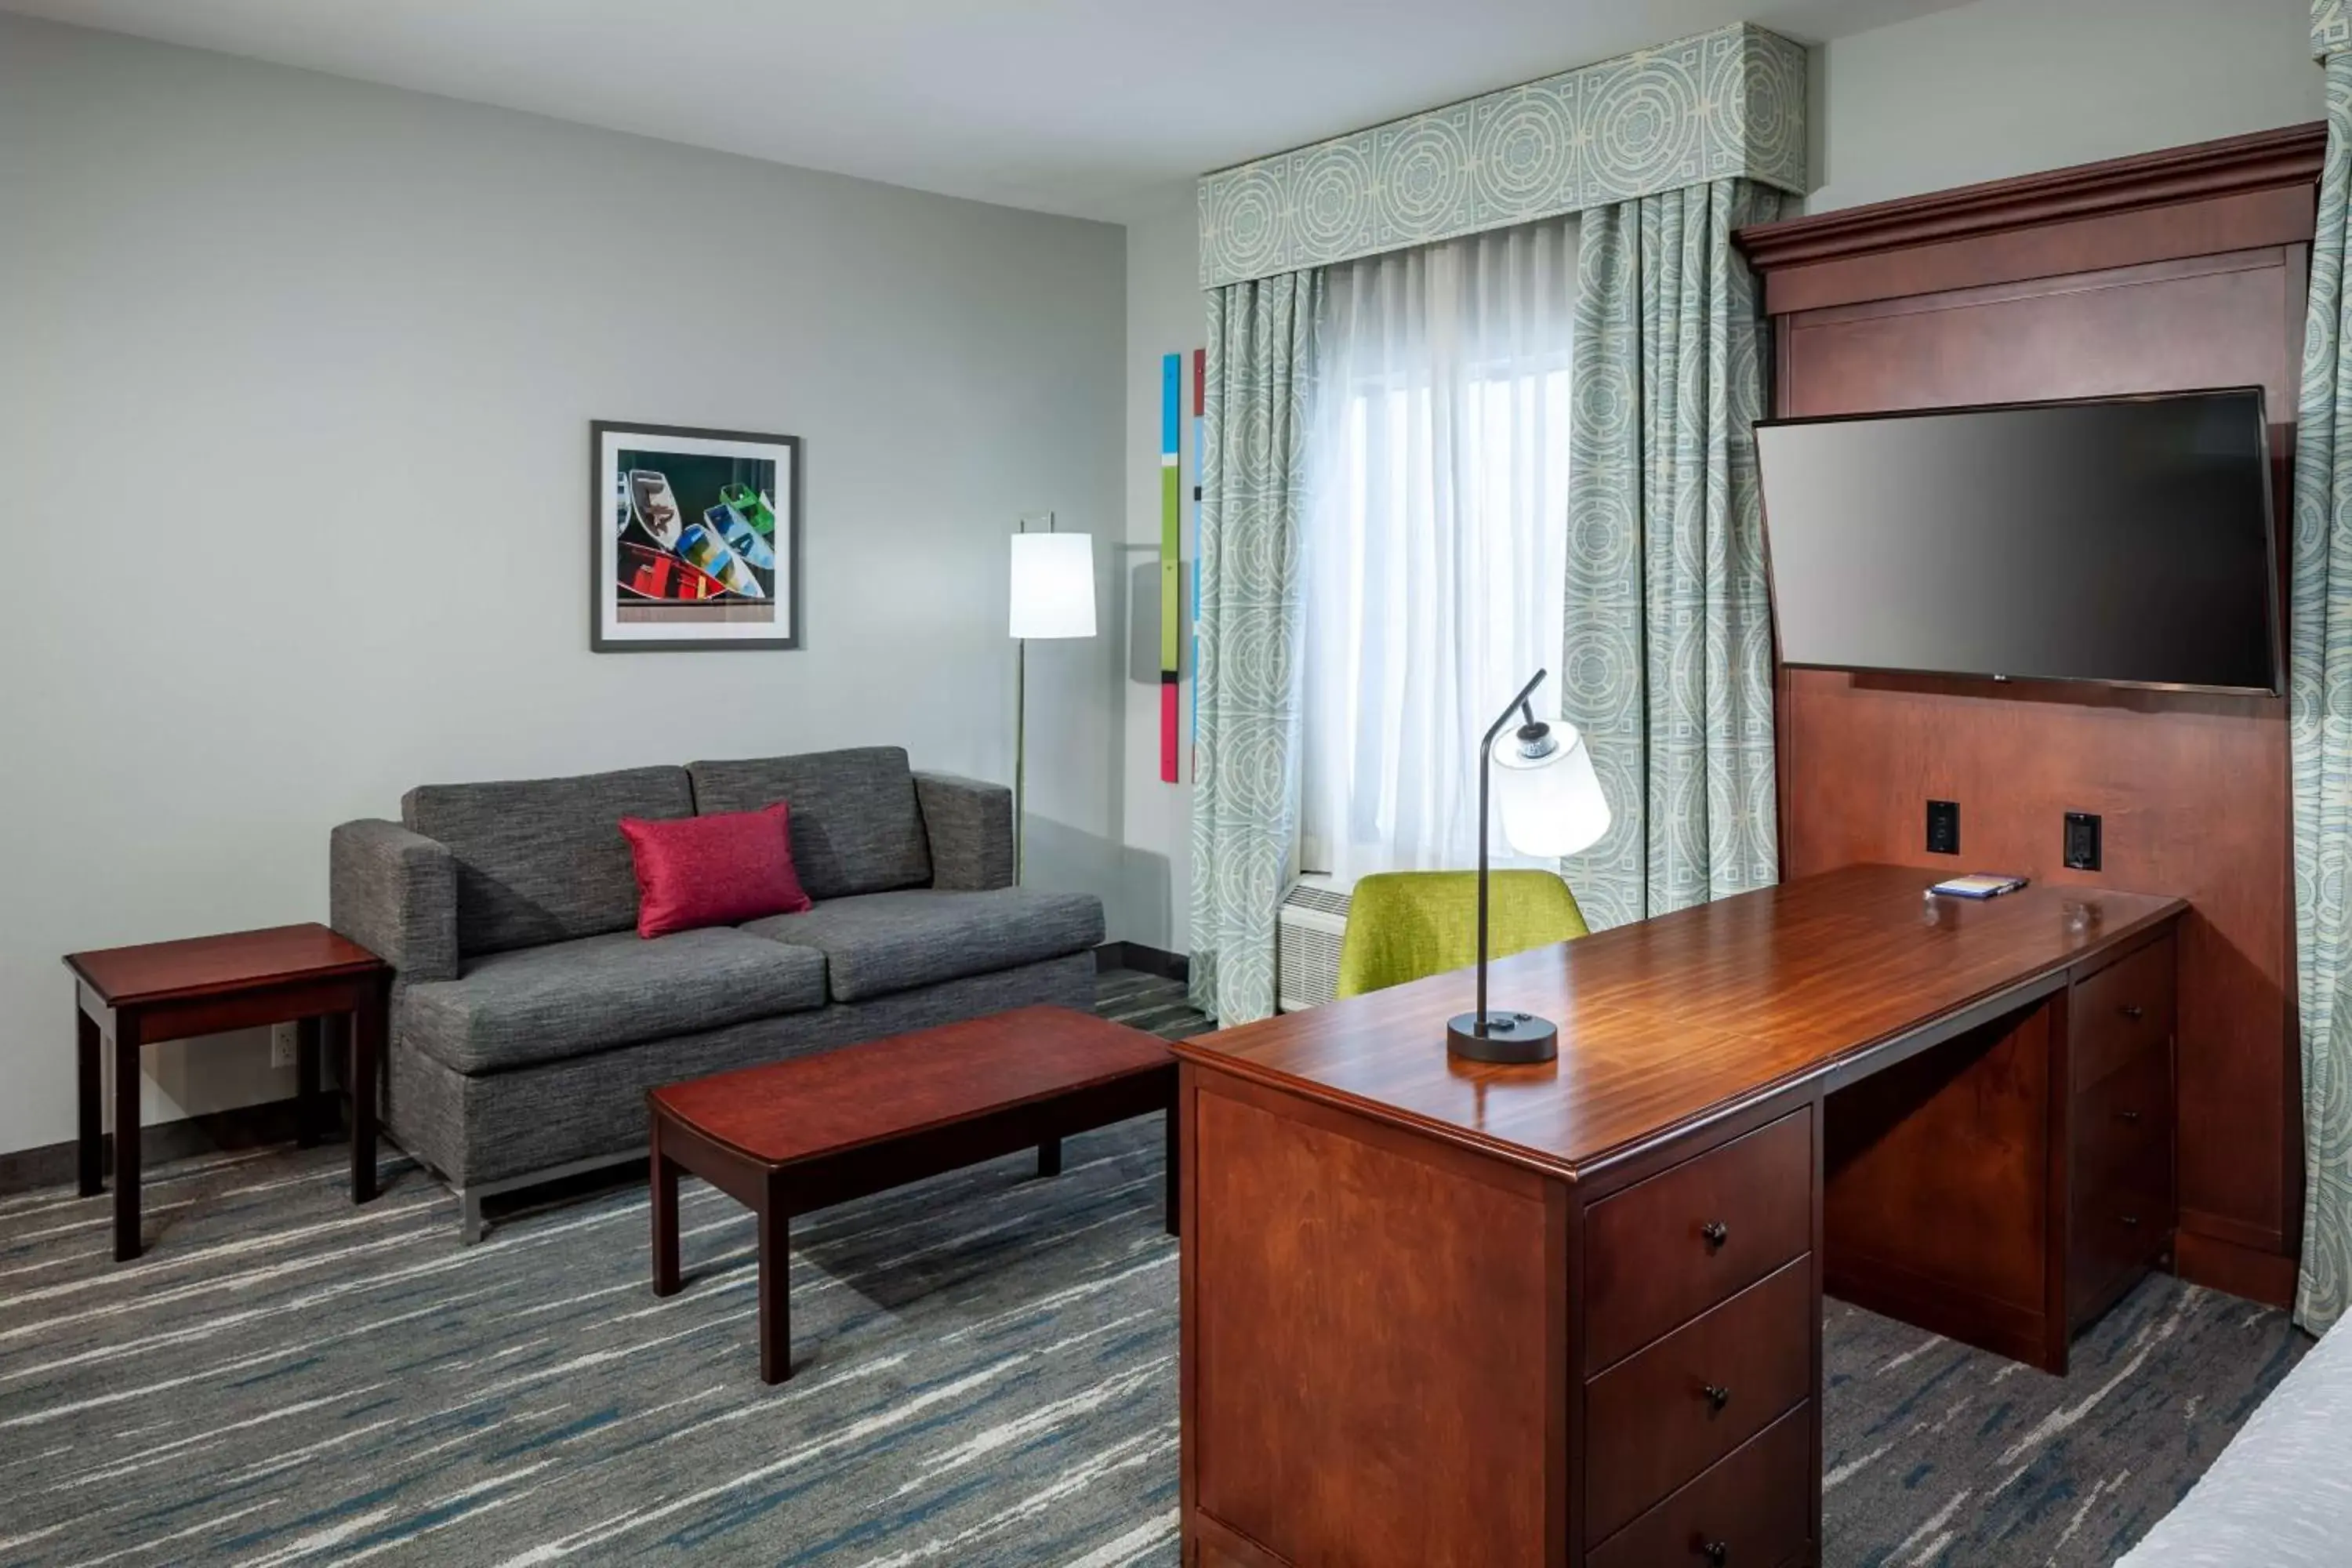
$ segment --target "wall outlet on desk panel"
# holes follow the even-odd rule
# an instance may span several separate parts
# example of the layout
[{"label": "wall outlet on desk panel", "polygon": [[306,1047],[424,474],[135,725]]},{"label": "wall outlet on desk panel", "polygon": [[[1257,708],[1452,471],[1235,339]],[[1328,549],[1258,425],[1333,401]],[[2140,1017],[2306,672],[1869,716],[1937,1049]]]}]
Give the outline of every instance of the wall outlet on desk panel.
[{"label": "wall outlet on desk panel", "polygon": [[1926,847],[1928,852],[1956,856],[1960,852],[1959,833],[1959,809],[1957,802],[1930,799],[1927,804]]},{"label": "wall outlet on desk panel", "polygon": [[2063,862],[2067,868],[2095,871],[2102,868],[2102,820],[2099,815],[2071,811],[2064,814]]},{"label": "wall outlet on desk panel", "polygon": [[275,1068],[291,1068],[296,1065],[298,1047],[298,1025],[291,1023],[280,1023],[272,1026],[270,1037],[270,1067]]}]

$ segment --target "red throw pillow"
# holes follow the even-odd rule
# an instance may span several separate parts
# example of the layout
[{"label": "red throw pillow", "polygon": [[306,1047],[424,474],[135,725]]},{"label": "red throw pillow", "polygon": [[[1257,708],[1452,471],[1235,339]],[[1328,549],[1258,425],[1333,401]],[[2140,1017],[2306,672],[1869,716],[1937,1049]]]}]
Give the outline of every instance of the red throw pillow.
[{"label": "red throw pillow", "polygon": [[637,932],[647,939],[690,929],[731,924],[772,915],[803,911],[814,906],[800,884],[791,856],[787,805],[780,803],[759,811],[657,820],[624,817],[619,826],[631,846],[640,897]]}]

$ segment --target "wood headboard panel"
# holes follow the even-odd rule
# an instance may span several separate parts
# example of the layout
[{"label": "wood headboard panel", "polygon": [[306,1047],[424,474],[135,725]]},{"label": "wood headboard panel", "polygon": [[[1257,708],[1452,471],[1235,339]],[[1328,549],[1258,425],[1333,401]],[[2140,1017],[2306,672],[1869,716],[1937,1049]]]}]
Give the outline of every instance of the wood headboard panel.
[{"label": "wood headboard panel", "polygon": [[[1793,876],[1871,859],[2179,894],[2194,903],[2180,959],[2179,1268],[2184,1277],[2276,1303],[2291,1298],[2301,1215],[2303,1160],[2294,984],[2287,708],[2283,700],[1785,670],[1778,678],[1782,865]],[[2287,523],[2305,289],[2325,128],[2315,125],[1746,229],[1737,238],[1763,279],[1774,326],[1776,413],[1803,416],[2258,384],[2267,394],[2282,542]],[[2074,809],[2104,816],[2104,869],[2089,874],[2063,868],[2062,815]],[[1962,853],[1956,858],[1924,852],[1925,801],[1959,803]]]}]

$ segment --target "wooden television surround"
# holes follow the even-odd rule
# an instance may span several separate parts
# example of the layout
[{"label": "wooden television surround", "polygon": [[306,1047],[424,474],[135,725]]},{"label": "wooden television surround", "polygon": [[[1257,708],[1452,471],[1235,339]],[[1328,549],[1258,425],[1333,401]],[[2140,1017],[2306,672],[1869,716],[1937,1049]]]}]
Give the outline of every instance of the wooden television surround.
[{"label": "wooden television surround", "polygon": [[[1864,861],[2027,873],[2040,882],[2095,884],[2180,896],[2193,906],[2179,935],[2177,1271],[2186,1279],[2283,1306],[2293,1297],[2303,1197],[2303,1145],[2295,1007],[2287,703],[2279,699],[1782,669],[1778,683],[1782,868],[1791,878]],[[2290,536],[2291,480],[2309,259],[2325,129],[2315,124],[1745,229],[1737,239],[1761,277],[1774,331],[1774,413],[1804,416],[2253,384],[2264,388],[2271,425],[2281,551]],[[2104,868],[2093,873],[2063,868],[2062,816],[2073,809],[2104,817]],[[1962,852],[1956,858],[1925,853],[1923,812],[1930,797],[1959,803]]]}]

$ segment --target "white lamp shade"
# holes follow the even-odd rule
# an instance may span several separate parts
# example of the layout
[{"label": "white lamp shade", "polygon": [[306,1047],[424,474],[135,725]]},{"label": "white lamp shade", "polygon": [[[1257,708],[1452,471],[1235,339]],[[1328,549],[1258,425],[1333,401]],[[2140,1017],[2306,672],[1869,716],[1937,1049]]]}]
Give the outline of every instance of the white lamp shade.
[{"label": "white lamp shade", "polygon": [[1089,533],[1029,532],[1011,536],[1010,635],[1016,638],[1080,638],[1095,637],[1097,631],[1093,558]]},{"label": "white lamp shade", "polygon": [[1525,758],[1514,739],[1507,736],[1495,751],[1495,789],[1506,839],[1517,853],[1533,858],[1556,858],[1587,850],[1605,837],[1611,823],[1611,811],[1598,781],[1591,753],[1574,725],[1554,721],[1550,726],[1557,748],[1538,758]]}]

